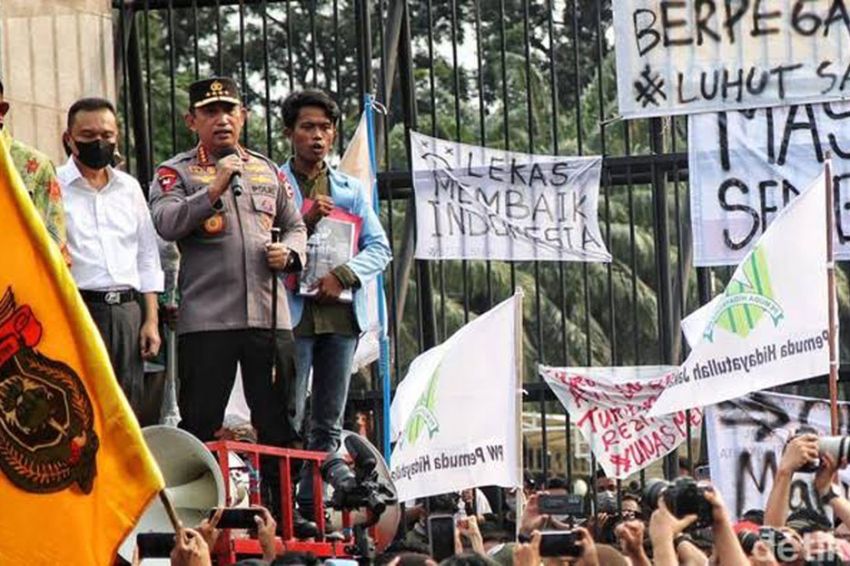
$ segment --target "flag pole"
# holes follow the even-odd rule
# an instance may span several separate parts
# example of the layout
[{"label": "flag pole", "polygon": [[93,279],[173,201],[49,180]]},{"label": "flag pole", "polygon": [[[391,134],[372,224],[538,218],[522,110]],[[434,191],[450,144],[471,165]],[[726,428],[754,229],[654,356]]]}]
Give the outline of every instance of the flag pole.
[{"label": "flag pole", "polygon": [[825,164],[826,213],[827,273],[828,311],[829,384],[831,435],[837,435],[839,426],[838,419],[837,393],[838,385],[838,362],[836,348],[836,303],[835,264],[833,250],[833,199],[834,201],[831,167],[831,154],[828,152]]},{"label": "flag pole", "polygon": [[515,498],[516,514],[516,535],[520,535],[521,520],[524,510],[524,498],[523,435],[522,416],[524,363],[523,350],[524,343],[523,324],[523,306],[524,290],[518,286],[515,290],[515,313],[514,318],[515,340],[516,386],[516,416],[517,454],[516,458],[518,485]]},{"label": "flag pole", "polygon": [[162,489],[159,493],[160,500],[165,509],[171,523],[176,533],[180,533],[183,527],[169,496],[166,489]]}]

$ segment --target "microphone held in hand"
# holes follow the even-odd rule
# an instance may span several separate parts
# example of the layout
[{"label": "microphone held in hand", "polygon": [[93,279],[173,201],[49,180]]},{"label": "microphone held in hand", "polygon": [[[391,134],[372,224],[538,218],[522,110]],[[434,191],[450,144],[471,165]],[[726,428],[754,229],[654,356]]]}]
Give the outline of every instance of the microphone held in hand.
[{"label": "microphone held in hand", "polygon": [[[238,197],[242,194],[244,189],[243,187],[241,173],[237,171],[231,177],[229,186],[234,195]],[[219,157],[221,158],[238,153],[235,147],[222,151]]]}]

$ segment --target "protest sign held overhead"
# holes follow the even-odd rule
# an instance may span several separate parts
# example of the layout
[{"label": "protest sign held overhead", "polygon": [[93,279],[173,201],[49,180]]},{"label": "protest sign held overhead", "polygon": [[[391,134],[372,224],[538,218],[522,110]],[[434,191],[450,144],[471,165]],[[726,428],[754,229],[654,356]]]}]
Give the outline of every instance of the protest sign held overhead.
[{"label": "protest sign held overhead", "polygon": [[689,118],[689,171],[691,195],[691,215],[694,240],[694,263],[698,266],[709,266],[737,264],[780,211],[789,202],[823,170],[826,157],[832,152],[836,259],[850,259],[850,126],[850,103],[839,102],[694,115]]},{"label": "protest sign held overhead", "polygon": [[703,406],[786,383],[829,373],[826,213],[825,176],[823,172],[801,195],[782,211],[735,271],[722,296],[712,303],[711,312],[696,311],[703,322],[701,331],[695,332],[692,324],[688,334],[693,341],[697,332],[699,337],[690,354],[650,411],[650,415],[661,415],[696,406]]},{"label": "protest sign held overhead", "polygon": [[[830,401],[766,392],[758,392],[707,408],[705,414],[711,482],[725,497],[725,501],[733,517],[739,517],[748,510],[765,508],[786,442],[802,429],[813,429],[821,435],[830,435]],[[794,474],[791,491],[790,509],[807,508],[816,512],[822,512],[819,497],[812,484],[814,474],[799,472]],[[841,401],[839,408],[843,427],[839,432],[843,435],[850,433],[850,404]],[[850,467],[839,471],[840,493],[846,497],[850,483]]]},{"label": "protest sign held overhead", "polygon": [[631,118],[838,100],[850,96],[850,63],[845,55],[850,47],[849,16],[844,0],[814,0],[779,2],[712,0],[618,0],[614,5],[619,110],[622,117]]},{"label": "protest sign held overhead", "polygon": [[475,259],[525,261],[533,260],[609,262],[611,258],[599,229],[597,215],[602,157],[543,156],[486,148],[447,141],[411,132],[417,232],[416,257],[420,259]]},{"label": "protest sign held overhead", "polygon": [[648,417],[647,412],[677,368],[673,366],[560,368],[539,366],[540,375],[556,395],[590,446],[598,462],[608,477],[623,479],[643,469],[673,450],[686,440],[688,424],[698,429],[702,420],[702,411],[692,410],[689,416],[685,411],[659,417]]},{"label": "protest sign held overhead", "polygon": [[518,351],[522,338],[516,330],[521,322],[521,295],[515,295],[477,318],[459,330],[443,344],[422,354],[413,362],[393,401],[392,417],[397,443],[391,455],[391,475],[402,501],[484,485],[517,486],[520,480],[517,404],[518,392]]}]

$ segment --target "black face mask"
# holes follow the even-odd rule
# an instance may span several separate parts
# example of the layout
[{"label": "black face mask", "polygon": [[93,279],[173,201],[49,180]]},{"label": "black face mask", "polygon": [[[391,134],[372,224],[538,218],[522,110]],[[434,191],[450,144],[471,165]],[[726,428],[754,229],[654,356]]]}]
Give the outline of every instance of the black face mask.
[{"label": "black face mask", "polygon": [[74,143],[78,151],[77,157],[81,163],[92,169],[101,169],[113,163],[116,144],[103,140],[97,140],[89,142],[85,142],[74,140]]}]

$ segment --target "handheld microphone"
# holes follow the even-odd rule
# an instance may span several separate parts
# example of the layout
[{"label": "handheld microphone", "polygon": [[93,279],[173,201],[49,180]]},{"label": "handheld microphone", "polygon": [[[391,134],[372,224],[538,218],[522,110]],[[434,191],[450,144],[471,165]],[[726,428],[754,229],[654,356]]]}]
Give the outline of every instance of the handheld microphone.
[{"label": "handheld microphone", "polygon": [[[234,195],[238,197],[242,194],[244,189],[240,172],[234,172],[230,179],[229,186]],[[236,148],[234,147],[222,151],[219,157],[221,158],[229,156],[237,153]]]}]

